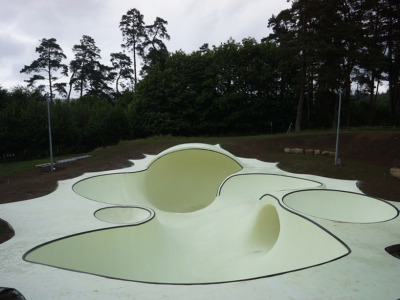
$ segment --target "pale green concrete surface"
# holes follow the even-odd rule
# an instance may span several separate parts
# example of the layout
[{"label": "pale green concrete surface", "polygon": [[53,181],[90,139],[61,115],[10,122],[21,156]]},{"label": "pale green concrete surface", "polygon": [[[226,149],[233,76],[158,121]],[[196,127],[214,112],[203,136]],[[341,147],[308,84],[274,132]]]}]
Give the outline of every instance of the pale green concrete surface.
[{"label": "pale green concrete surface", "polygon": [[276,164],[236,157],[217,146],[198,144],[184,144],[166,150],[158,155],[135,161],[133,166],[125,169],[87,174],[74,179],[61,181],[56,191],[44,197],[0,206],[0,217],[9,222],[16,232],[15,237],[0,245],[0,286],[14,287],[28,299],[297,299],[396,299],[400,297],[400,261],[384,251],[385,247],[400,243],[400,222],[398,216],[399,203],[386,202],[363,195],[358,189],[354,181],[337,180],[304,174],[292,174],[278,169]]},{"label": "pale green concrete surface", "polygon": [[99,210],[94,213],[95,217],[102,221],[109,223],[116,224],[122,224],[137,225],[148,221],[154,217],[154,211],[147,208],[138,207],[134,206],[117,206],[113,207],[107,207]]},{"label": "pale green concrete surface", "polygon": [[396,217],[398,213],[396,209],[385,202],[360,194],[330,190],[308,190],[304,191],[293,192],[284,197],[283,202],[291,208],[297,211],[308,215],[342,222],[361,223],[370,223],[387,221]]}]

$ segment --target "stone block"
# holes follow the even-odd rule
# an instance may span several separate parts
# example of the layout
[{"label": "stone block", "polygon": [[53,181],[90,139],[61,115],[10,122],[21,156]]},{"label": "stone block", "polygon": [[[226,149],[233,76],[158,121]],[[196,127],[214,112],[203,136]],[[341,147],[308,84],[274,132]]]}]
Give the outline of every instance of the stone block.
[{"label": "stone block", "polygon": [[390,174],[395,177],[400,179],[400,168],[396,168],[394,167],[390,169]]},{"label": "stone block", "polygon": [[303,152],[303,149],[297,148],[292,148],[291,151],[291,153],[299,154],[303,154],[304,150]]},{"label": "stone block", "polygon": [[322,151],[322,154],[320,155],[325,156],[329,156],[330,151]]},{"label": "stone block", "polygon": [[314,149],[306,149],[305,152],[305,154],[309,154],[313,155],[314,153]]}]

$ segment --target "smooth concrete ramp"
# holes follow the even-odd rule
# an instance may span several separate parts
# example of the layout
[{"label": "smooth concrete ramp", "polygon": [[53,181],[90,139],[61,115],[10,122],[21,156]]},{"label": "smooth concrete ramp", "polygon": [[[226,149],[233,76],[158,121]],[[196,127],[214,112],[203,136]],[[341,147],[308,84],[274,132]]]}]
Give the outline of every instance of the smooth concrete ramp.
[{"label": "smooth concrete ramp", "polygon": [[343,222],[358,223],[370,223],[387,221],[394,218],[398,215],[397,209],[388,203],[362,194],[333,190],[307,190],[294,192],[287,195],[283,198],[283,202],[289,207],[297,211],[308,215],[331,220]]},{"label": "smooth concrete ramp", "polygon": [[[184,144],[168,149],[157,155],[133,161],[133,165],[125,169],[87,174],[74,179],[60,181],[57,190],[44,197],[1,206],[1,217],[11,223],[17,235],[0,245],[0,256],[7,258],[0,261],[0,280],[3,285],[18,289],[29,299],[130,299],[134,297],[141,299],[202,299],[206,298],[241,299],[251,296],[258,299],[324,299],[397,299],[400,289],[397,278],[400,271],[398,260],[399,204],[394,202],[389,203],[361,194],[355,181],[338,180],[305,174],[292,174],[279,169],[276,164],[245,158],[236,157],[218,146],[199,144]],[[230,284],[212,285],[208,284],[226,282]]]},{"label": "smooth concrete ramp", "polygon": [[242,203],[228,207],[224,210],[209,211],[205,214],[198,214],[171,219],[166,224],[162,219],[154,218],[149,222],[137,226],[121,227],[79,234],[49,243],[31,251],[25,256],[25,260],[66,269],[120,279],[154,283],[181,284],[198,284],[236,281],[269,276],[305,268],[334,260],[349,253],[349,249],[336,238],[311,222],[282,208],[276,199],[270,196],[264,196],[261,200],[248,204]]},{"label": "smooth concrete ramp", "polygon": [[121,227],[82,233],[44,244],[26,254],[25,259],[29,261],[102,276],[137,281],[174,284],[199,284],[235,281],[268,276],[297,270],[328,262],[348,254],[349,250],[341,241],[310,221],[283,208],[276,197],[266,194],[276,191],[280,192],[322,186],[320,182],[295,177],[272,174],[234,174],[242,170],[241,165],[227,153],[194,148],[175,151],[167,151],[154,158],[145,169],[139,172],[114,174],[91,177],[76,183],[72,189],[80,195],[96,201],[128,206],[110,207],[96,211],[95,216],[102,221],[114,224],[130,224],[135,226]]},{"label": "smooth concrete ramp", "polygon": [[204,149],[185,149],[165,154],[155,159],[146,170],[137,173],[105,175],[87,179],[77,183],[73,188],[75,192],[82,196],[94,200],[114,204],[129,205],[136,204],[147,205],[166,212],[192,212],[208,206],[214,201],[219,187],[223,180],[228,176],[242,170],[241,165],[229,156],[218,152]]}]

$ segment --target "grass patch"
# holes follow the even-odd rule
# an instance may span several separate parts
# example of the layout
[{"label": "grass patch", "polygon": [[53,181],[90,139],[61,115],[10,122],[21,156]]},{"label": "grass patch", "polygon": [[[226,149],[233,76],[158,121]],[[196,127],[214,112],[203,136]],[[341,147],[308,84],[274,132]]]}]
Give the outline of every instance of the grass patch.
[{"label": "grass patch", "polygon": [[[20,172],[29,169],[35,168],[36,165],[44,164],[50,162],[49,158],[41,158],[43,159],[38,159],[22,161],[10,162],[4,163],[0,163],[0,177]],[[53,157],[54,161],[69,158],[72,156],[56,156],[58,157]],[[73,155],[76,156],[82,156],[80,155]]]},{"label": "grass patch", "polygon": [[3,176],[19,172],[28,169],[33,168],[38,164],[43,164],[48,162],[50,160],[46,159],[38,159],[36,160],[22,161],[5,163],[1,163],[0,166],[0,176]]}]

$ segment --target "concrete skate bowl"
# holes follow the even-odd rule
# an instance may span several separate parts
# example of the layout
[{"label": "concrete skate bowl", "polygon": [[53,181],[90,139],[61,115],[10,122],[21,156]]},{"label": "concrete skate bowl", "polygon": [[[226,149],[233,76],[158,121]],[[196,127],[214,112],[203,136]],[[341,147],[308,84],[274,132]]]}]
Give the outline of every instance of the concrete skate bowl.
[{"label": "concrete skate bowl", "polygon": [[322,187],[322,183],[312,180],[297,177],[273,174],[255,173],[251,173],[247,174],[239,174],[229,177],[222,185],[219,191],[219,195],[225,198],[226,197],[230,199],[258,199],[263,195],[271,193],[275,191],[289,191]]},{"label": "concrete skate bowl", "polygon": [[95,212],[95,217],[101,221],[113,224],[124,224],[137,225],[146,222],[150,220],[154,217],[154,211],[148,208],[133,206],[115,206],[113,207],[109,207],[100,209]]},{"label": "concrete skate bowl", "polygon": [[347,255],[351,251],[344,243],[315,223],[298,214],[289,211],[271,194],[324,186],[313,180],[273,174],[241,174],[242,167],[238,160],[221,150],[212,151],[198,148],[167,150],[154,159],[141,171],[126,173],[117,173],[87,178],[75,184],[72,189],[78,194],[89,199],[116,205],[97,210],[94,216],[104,222],[123,226],[94,230],[65,237],[37,246],[25,254],[24,259],[30,262],[117,279],[160,284],[206,284],[238,281],[272,276],[303,269],[329,262]]},{"label": "concrete skate bowl", "polygon": [[382,200],[377,199],[361,194],[343,191],[333,190],[306,190],[293,192],[285,196],[283,199],[284,204],[298,212],[311,216],[335,221],[353,223],[372,223],[388,221],[397,217],[399,213],[397,209],[392,205]]},{"label": "concrete skate bowl", "polygon": [[180,213],[197,211],[210,205],[215,199],[219,186],[227,176],[242,170],[241,165],[232,158],[219,152],[202,149],[187,149],[168,153],[161,156],[152,162],[146,170],[140,172],[103,175],[82,180],[73,186],[73,190],[80,195],[89,199],[107,203],[123,205],[143,205],[163,211]]},{"label": "concrete skate bowl", "polygon": [[24,259],[30,262],[117,279],[151,283],[170,284],[210,284],[245,280],[277,275],[326,263],[347,255],[350,251],[341,241],[314,223],[301,216],[291,212],[282,207],[276,198],[265,194],[260,200],[248,202],[244,201],[220,209],[203,211],[192,213],[174,214],[175,218],[163,218],[163,212],[146,222],[139,225],[118,227],[87,232],[63,238],[38,246],[25,254]]}]

